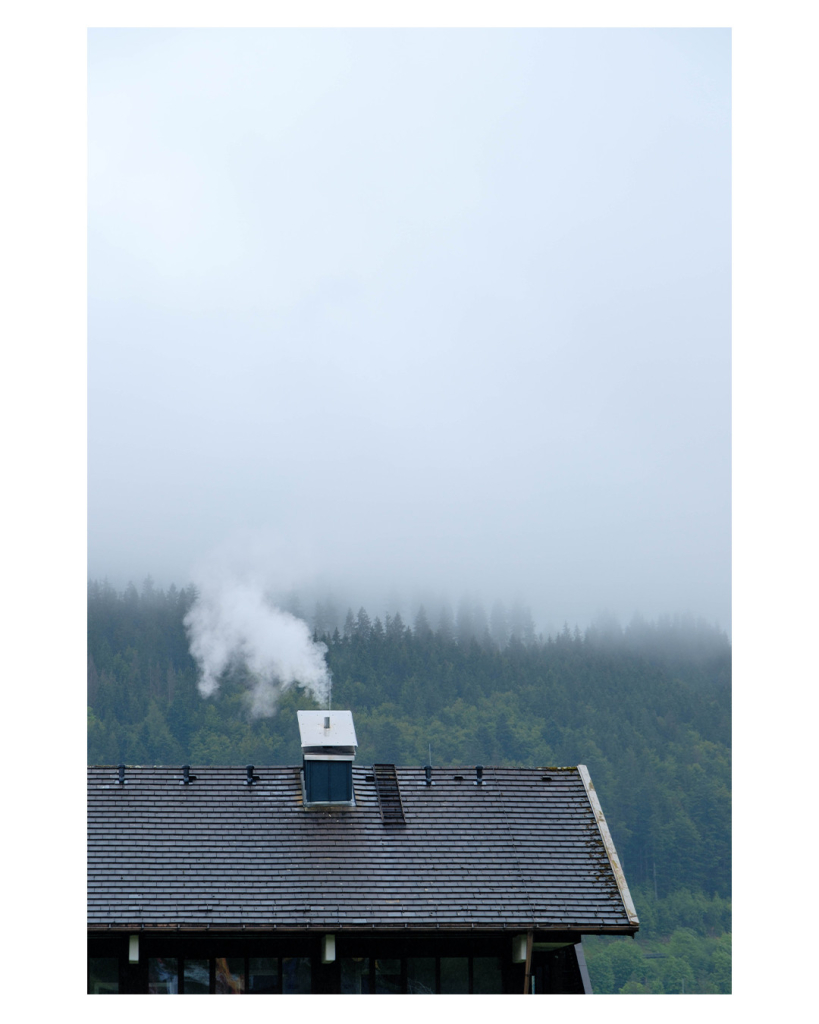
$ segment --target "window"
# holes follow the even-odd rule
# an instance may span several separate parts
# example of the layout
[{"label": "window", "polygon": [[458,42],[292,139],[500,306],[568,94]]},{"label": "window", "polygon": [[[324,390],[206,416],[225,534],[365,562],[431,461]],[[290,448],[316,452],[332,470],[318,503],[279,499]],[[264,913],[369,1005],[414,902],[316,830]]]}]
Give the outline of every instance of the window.
[{"label": "window", "polygon": [[119,967],[117,958],[89,958],[88,965],[88,994],[117,994],[119,990]]},{"label": "window", "polygon": [[441,957],[440,962],[440,992],[446,994],[469,994],[469,957]]},{"label": "window", "polygon": [[[315,969],[321,972],[313,978],[313,961],[310,957],[238,956],[212,958],[148,957],[146,973],[130,974],[129,990],[135,983],[151,994],[309,994],[314,990],[352,994],[491,994],[504,992],[503,958],[487,956],[434,957],[342,957],[336,962]],[[119,992],[120,961],[115,957],[88,959],[88,994],[111,994]],[[554,974],[561,964],[536,964],[533,960],[533,977],[538,991],[575,991],[570,982]],[[269,948],[265,942],[249,944],[249,951],[264,952]],[[369,943],[352,950],[367,952]]]},{"label": "window", "polygon": [[216,958],[215,963],[215,993],[220,994],[242,994],[245,990],[244,958]]},{"label": "window", "polygon": [[[282,992],[311,992],[311,958],[286,958],[282,961],[277,957],[225,957],[212,959],[149,958],[148,963],[148,993],[153,994],[209,994],[274,994]],[[107,961],[116,972],[117,960]],[[104,991],[117,991],[116,986]],[[101,971],[96,969],[95,979]]]},{"label": "window", "polygon": [[278,992],[279,972],[278,958],[249,958],[249,986],[248,990],[250,994],[268,994]]},{"label": "window", "polygon": [[184,966],[183,975],[183,994],[208,994],[210,990],[210,962],[205,959],[187,959],[183,961]]},{"label": "window", "polygon": [[436,962],[434,957],[427,958],[407,958],[407,991],[411,994],[431,994],[436,992],[435,970]]},{"label": "window", "polygon": [[364,994],[370,992],[370,958],[341,958],[340,963],[341,984],[340,989],[342,994]]},{"label": "window", "polygon": [[148,958],[148,994],[179,994],[178,973],[178,962],[176,958]]},{"label": "window", "polygon": [[502,970],[500,958],[488,957],[474,957],[473,962],[473,992],[477,994],[491,994],[502,993]]},{"label": "window", "polygon": [[311,993],[311,959],[303,957],[282,958],[282,992],[287,993]]},{"label": "window", "polygon": [[377,994],[401,994],[401,959],[375,959],[375,990]]}]

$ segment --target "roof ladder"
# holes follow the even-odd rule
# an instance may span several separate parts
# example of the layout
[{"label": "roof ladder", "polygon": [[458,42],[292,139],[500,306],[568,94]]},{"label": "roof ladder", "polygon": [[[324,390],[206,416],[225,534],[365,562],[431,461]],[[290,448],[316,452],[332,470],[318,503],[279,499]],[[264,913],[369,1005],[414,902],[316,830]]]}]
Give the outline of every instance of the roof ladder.
[{"label": "roof ladder", "polygon": [[373,770],[376,792],[383,823],[387,825],[402,826],[406,824],[395,767],[393,764],[374,764]]}]

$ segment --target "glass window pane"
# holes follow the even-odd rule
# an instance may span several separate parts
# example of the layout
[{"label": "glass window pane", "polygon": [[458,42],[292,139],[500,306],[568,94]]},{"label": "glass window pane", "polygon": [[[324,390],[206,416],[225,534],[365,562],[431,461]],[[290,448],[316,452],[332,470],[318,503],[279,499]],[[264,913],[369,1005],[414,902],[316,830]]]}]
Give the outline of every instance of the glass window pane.
[{"label": "glass window pane", "polygon": [[287,993],[311,993],[311,959],[303,957],[282,958],[282,992]]},{"label": "glass window pane", "polygon": [[409,994],[435,994],[435,958],[407,958],[407,988]]},{"label": "glass window pane", "polygon": [[215,990],[217,994],[242,994],[244,990],[244,958],[217,958],[215,962]]},{"label": "glass window pane", "polygon": [[278,992],[278,958],[249,958],[249,994],[257,994],[274,993]]},{"label": "glass window pane", "polygon": [[148,994],[178,994],[178,958],[148,958]]},{"label": "glass window pane", "polygon": [[399,994],[401,990],[401,961],[397,959],[375,959],[375,993],[387,994],[392,993]]},{"label": "glass window pane", "polygon": [[208,994],[210,990],[210,966],[208,960],[202,960],[184,959],[184,994]]},{"label": "glass window pane", "polygon": [[475,957],[473,961],[473,992],[477,994],[490,994],[502,993],[502,974],[500,958],[486,957]]},{"label": "glass window pane", "polygon": [[89,958],[89,971],[88,994],[116,994],[119,990],[119,971],[117,958]]},{"label": "glass window pane", "polygon": [[369,958],[342,958],[340,962],[341,968],[341,994],[362,994],[370,992],[370,963]]},{"label": "glass window pane", "polygon": [[441,957],[441,992],[447,994],[465,994],[469,992],[468,979],[468,957],[455,958],[451,957]]}]

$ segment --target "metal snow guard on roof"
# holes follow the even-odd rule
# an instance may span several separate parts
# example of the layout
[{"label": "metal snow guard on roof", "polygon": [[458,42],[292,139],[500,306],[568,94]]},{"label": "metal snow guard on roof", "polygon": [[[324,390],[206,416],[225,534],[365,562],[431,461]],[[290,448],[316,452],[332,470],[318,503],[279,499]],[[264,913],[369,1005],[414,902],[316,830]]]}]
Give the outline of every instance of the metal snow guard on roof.
[{"label": "metal snow guard on roof", "polygon": [[301,711],[297,712],[303,756],[306,760],[352,760],[355,756],[357,741],[351,712],[347,710],[323,711]]}]

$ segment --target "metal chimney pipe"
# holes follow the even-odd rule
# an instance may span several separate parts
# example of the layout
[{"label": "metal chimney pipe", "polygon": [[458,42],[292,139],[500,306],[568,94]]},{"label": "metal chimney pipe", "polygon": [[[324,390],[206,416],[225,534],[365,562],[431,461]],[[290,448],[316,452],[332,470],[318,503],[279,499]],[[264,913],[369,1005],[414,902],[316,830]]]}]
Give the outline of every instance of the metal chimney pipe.
[{"label": "metal chimney pipe", "polygon": [[184,785],[188,785],[196,779],[196,776],[190,775],[190,765],[182,765],[183,776],[182,783]]},{"label": "metal chimney pipe", "polygon": [[247,777],[246,778],[246,785],[252,785],[260,779],[260,776],[254,774],[254,765],[247,765],[246,768]]},{"label": "metal chimney pipe", "polygon": [[432,786],[432,766],[427,764],[424,768],[425,774],[425,786]]},{"label": "metal chimney pipe", "polygon": [[483,765],[476,765],[476,785],[483,785]]},{"label": "metal chimney pipe", "polygon": [[125,785],[125,764],[118,764],[118,785]]}]

